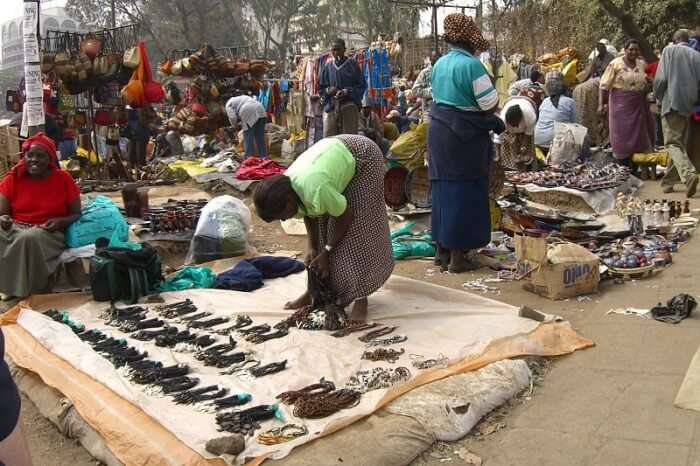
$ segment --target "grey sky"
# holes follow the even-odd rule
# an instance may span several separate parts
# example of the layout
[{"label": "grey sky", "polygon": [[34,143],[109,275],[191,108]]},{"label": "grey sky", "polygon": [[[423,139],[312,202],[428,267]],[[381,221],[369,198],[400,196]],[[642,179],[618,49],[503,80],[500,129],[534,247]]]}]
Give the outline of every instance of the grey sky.
[{"label": "grey sky", "polygon": [[[18,17],[22,15],[22,10],[23,0],[0,0],[0,24],[8,20]],[[61,6],[65,5],[65,0],[56,0],[52,1],[43,1],[43,7]]]}]

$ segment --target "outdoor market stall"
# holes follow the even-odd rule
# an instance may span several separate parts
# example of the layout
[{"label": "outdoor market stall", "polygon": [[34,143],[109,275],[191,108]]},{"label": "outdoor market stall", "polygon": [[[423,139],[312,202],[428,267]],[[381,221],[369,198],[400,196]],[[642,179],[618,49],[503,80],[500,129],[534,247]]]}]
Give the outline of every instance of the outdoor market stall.
[{"label": "outdoor market stall", "polygon": [[[141,331],[112,318],[120,313],[88,298],[56,295],[29,301],[3,317],[9,355],[16,364],[39,374],[47,384],[59,390],[74,404],[83,418],[100,434],[115,457],[125,464],[137,463],[147,456],[153,464],[168,464],[172,455],[177,455],[179,464],[223,464],[206,451],[207,441],[234,431],[250,432],[238,460],[249,460],[258,465],[265,457],[283,458],[295,447],[345,427],[415,387],[458,373],[473,370],[501,359],[527,354],[554,355],[567,353],[592,345],[565,325],[552,323],[544,324],[518,317],[518,309],[473,295],[397,277],[393,278],[377,296],[370,312],[379,326],[344,336],[344,332],[312,331],[289,327],[288,334],[267,338],[279,329],[255,334],[254,328],[286,319],[290,315],[278,310],[281,301],[298,293],[306,281],[302,273],[269,281],[258,291],[247,293],[205,289],[163,294],[165,305],[141,305],[151,319],[167,320],[184,310],[182,301],[188,297],[195,313],[211,312],[188,325],[171,323],[213,343],[194,352],[186,345],[170,349],[143,338],[151,331],[146,324]],[[138,363],[121,365],[98,335],[119,338],[135,349],[122,355],[135,361],[160,361],[164,367],[176,365],[184,375],[180,383],[195,381],[189,390],[217,385],[216,389],[174,396],[164,394],[165,386],[139,377]],[[344,394],[354,393],[355,402],[336,409],[306,412],[299,401],[293,406],[280,403],[279,394],[317,383],[324,378]],[[259,406],[266,414],[237,428],[236,417],[224,414]],[[265,431],[295,423],[301,428],[285,430],[293,436],[289,439]],[[364,335],[384,326],[397,329],[382,338]],[[248,362],[246,372],[234,354],[247,354],[245,361],[260,360],[260,367]],[[32,310],[47,311],[49,307],[66,309],[65,315],[53,311],[43,316]],[[213,366],[204,365],[197,354],[220,361]],[[227,353],[207,349],[227,345],[236,346]],[[210,319],[220,319],[210,329],[198,324]],[[287,361],[268,374],[268,364]],[[217,399],[220,407],[241,404],[237,408],[217,409]],[[120,307],[122,317],[129,313],[128,308]],[[146,357],[135,357],[137,352],[147,352]],[[443,316],[436,326],[436,312]]]}]

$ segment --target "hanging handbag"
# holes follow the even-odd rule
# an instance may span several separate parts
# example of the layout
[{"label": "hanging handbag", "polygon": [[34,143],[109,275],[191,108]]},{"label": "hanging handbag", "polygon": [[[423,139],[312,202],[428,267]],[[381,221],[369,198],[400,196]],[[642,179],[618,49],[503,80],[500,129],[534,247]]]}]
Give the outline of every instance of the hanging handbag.
[{"label": "hanging handbag", "polygon": [[124,52],[123,59],[123,65],[128,68],[134,69],[138,67],[141,61],[139,47],[131,47]]},{"label": "hanging handbag", "polygon": [[108,126],[112,123],[110,115],[108,111],[103,109],[100,109],[95,112],[94,116],[94,120],[93,120],[96,125],[104,126]]},{"label": "hanging handbag", "polygon": [[94,60],[102,51],[102,42],[93,35],[86,38],[81,42],[80,47],[81,52],[87,55],[89,58]]},{"label": "hanging handbag", "polygon": [[158,68],[161,73],[165,75],[170,75],[173,65],[173,60],[171,60],[169,56],[166,56],[163,61],[159,64]]},{"label": "hanging handbag", "polygon": [[216,98],[220,96],[220,93],[218,88],[212,81],[209,92],[211,97]]},{"label": "hanging handbag", "polygon": [[49,72],[53,71],[54,67],[54,63],[55,58],[54,55],[50,54],[43,54],[41,60],[41,72],[45,74],[49,73]]}]

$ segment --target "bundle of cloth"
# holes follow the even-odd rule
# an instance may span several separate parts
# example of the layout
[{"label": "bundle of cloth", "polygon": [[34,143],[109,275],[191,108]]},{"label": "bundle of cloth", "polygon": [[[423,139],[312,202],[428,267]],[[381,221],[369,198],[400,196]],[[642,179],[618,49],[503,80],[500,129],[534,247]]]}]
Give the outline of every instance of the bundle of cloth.
[{"label": "bundle of cloth", "polygon": [[305,267],[303,263],[297,260],[285,257],[271,256],[259,256],[239,262],[235,267],[218,275],[214,284],[214,288],[237,291],[250,292],[261,288],[264,284],[264,280],[284,277],[304,271]]}]

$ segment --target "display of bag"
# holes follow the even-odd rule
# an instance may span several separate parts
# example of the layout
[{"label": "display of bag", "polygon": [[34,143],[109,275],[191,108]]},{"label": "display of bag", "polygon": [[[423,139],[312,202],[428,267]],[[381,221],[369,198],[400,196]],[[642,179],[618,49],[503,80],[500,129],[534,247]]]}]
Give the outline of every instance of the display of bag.
[{"label": "display of bag", "polygon": [[94,60],[102,51],[102,42],[94,36],[91,36],[86,38],[81,42],[80,47],[81,52],[87,55],[89,58]]},{"label": "display of bag", "polygon": [[105,196],[95,196],[82,210],[81,217],[70,225],[66,231],[65,241],[68,248],[77,248],[93,244],[100,238],[104,238],[111,241],[116,240],[123,242],[127,241],[128,237],[128,226],[115,203]]},{"label": "display of bag", "polygon": [[147,244],[142,244],[142,249],[138,250],[114,247],[98,248],[90,263],[90,281],[94,300],[100,302],[113,302],[122,301],[128,304],[134,304],[142,297],[155,292],[162,280],[162,264],[161,259],[154,248]]},{"label": "display of bag", "polygon": [[138,67],[141,62],[140,52],[139,47],[135,46],[128,49],[124,52],[123,59],[123,65],[128,68],[134,69]]},{"label": "display of bag", "polygon": [[54,55],[46,53],[42,55],[41,60],[41,73],[47,74],[54,70],[55,63],[55,59]]},{"label": "display of bag", "polygon": [[581,155],[585,139],[587,135],[587,130],[584,126],[572,123],[567,123],[555,122],[554,137],[550,149],[547,162],[549,165],[562,166],[570,166],[576,164]]}]

